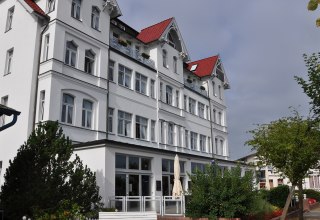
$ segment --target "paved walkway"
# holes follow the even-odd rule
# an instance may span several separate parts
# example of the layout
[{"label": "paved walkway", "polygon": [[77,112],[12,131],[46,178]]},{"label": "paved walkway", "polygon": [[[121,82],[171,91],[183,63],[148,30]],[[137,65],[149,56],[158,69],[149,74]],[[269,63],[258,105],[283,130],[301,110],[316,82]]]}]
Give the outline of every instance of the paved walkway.
[{"label": "paved walkway", "polygon": [[316,208],[311,210],[312,211],[306,212],[304,214],[304,218],[307,220],[316,219],[320,219],[320,207]]}]

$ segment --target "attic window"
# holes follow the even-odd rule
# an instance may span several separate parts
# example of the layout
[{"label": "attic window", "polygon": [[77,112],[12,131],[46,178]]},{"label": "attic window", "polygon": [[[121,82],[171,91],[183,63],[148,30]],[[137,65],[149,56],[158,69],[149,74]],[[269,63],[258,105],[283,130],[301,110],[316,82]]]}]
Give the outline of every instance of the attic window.
[{"label": "attic window", "polygon": [[198,65],[199,64],[195,64],[194,66],[193,64],[190,70],[191,71],[195,71]]}]

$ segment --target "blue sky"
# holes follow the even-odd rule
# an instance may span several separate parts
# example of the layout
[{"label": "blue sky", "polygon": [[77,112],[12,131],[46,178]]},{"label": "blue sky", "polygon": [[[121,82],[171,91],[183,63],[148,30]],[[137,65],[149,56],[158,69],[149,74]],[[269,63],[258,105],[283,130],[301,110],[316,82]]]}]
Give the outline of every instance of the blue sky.
[{"label": "blue sky", "polygon": [[226,91],[227,113],[229,148],[231,159],[236,159],[250,153],[250,148],[243,145],[250,137],[247,131],[255,128],[257,124],[267,123],[278,118],[290,115],[289,106],[295,107],[303,114],[308,113],[308,99],[294,79],[293,76],[306,76],[306,71],[302,56],[303,53],[309,54],[320,51],[320,28],[316,28],[315,21],[320,14],[320,10],[315,12],[310,12],[306,9],[308,0],[271,0],[265,1],[243,0],[200,0],[196,1],[176,0],[163,0],[159,1],[149,0],[117,0],[123,14],[120,18],[129,25],[139,31],[143,28],[171,17],[175,17],[192,61],[215,55],[219,53],[232,89]]}]

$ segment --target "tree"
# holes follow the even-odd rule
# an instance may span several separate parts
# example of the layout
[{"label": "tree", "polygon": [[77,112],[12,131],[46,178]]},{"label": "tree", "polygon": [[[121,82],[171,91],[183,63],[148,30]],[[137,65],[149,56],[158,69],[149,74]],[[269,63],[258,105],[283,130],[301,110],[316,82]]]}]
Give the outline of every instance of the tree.
[{"label": "tree", "polygon": [[4,177],[5,181],[0,194],[0,201],[4,211],[6,219],[20,219],[25,215],[32,217],[46,213],[54,213],[60,208],[59,205],[64,200],[63,204],[70,204],[70,209],[75,205],[81,207],[80,212],[87,216],[90,212],[98,210],[101,206],[98,186],[96,184],[96,179],[95,175],[88,167],[83,165],[80,159],[77,155],[73,156],[73,151],[71,141],[65,137],[61,128],[60,129],[57,122],[48,122],[40,125],[32,133],[26,142],[20,147],[15,158],[9,164]]},{"label": "tree", "polygon": [[292,185],[283,214],[283,219],[286,214],[295,185],[299,187],[299,198],[301,210],[300,217],[302,213],[303,202],[302,187],[302,181],[307,174],[308,170],[317,167],[319,162],[320,144],[320,137],[319,124],[309,119],[303,119],[296,111],[293,116],[279,119],[268,124],[260,125],[254,130],[249,131],[252,135],[252,139],[245,143],[253,147],[251,148],[257,151],[258,158],[268,165],[271,165],[288,177]]},{"label": "tree", "polygon": [[306,54],[303,55],[305,64],[307,68],[307,70],[308,80],[304,80],[303,78],[295,76],[295,78],[297,81],[299,85],[301,85],[304,92],[311,100],[310,102],[311,108],[314,114],[314,117],[319,120],[320,118],[320,53],[316,54],[315,53],[308,57]]},{"label": "tree", "polygon": [[191,181],[191,194],[186,205],[186,215],[192,217],[197,218],[206,216],[214,219],[218,217],[225,217],[229,218],[236,217],[242,217],[252,212],[254,207],[256,193],[253,188],[253,176],[252,172],[248,172],[243,176],[241,176],[241,169],[239,166],[230,170],[226,170],[222,171],[217,165],[212,166],[207,166],[204,172],[198,171],[193,175],[190,175]]},{"label": "tree", "polygon": [[[320,0],[309,0],[307,8],[309,9],[307,10],[314,11],[318,8],[319,3],[320,5]],[[320,25],[320,19],[319,17],[316,21],[316,26],[319,27]]]}]

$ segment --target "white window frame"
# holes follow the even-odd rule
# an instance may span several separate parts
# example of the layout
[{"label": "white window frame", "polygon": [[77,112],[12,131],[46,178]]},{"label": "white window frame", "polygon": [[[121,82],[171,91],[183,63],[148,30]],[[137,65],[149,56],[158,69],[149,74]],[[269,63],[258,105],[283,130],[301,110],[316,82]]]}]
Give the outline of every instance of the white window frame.
[{"label": "white window frame", "polygon": [[224,155],[224,140],[220,139],[220,155]]},{"label": "white window frame", "polygon": [[187,105],[188,107],[187,102],[187,97],[188,99],[187,95],[184,95],[184,110],[187,111]]},{"label": "white window frame", "polygon": [[203,103],[199,102],[198,103],[198,116],[202,118],[204,118],[205,105]]},{"label": "white window frame", "polygon": [[81,14],[81,6],[82,0],[72,0],[71,11],[71,17],[72,17],[76,19],[80,20]]},{"label": "white window frame", "polygon": [[163,67],[168,68],[168,64],[166,63],[168,63],[167,58],[168,60],[168,54],[166,50],[164,48],[162,51],[163,65]]},{"label": "white window frame", "polygon": [[173,93],[172,95],[173,89],[171,86],[167,85],[166,86],[166,104],[171,105],[173,104],[172,99]]},{"label": "white window frame", "polygon": [[188,148],[189,148],[189,131],[187,130],[185,130],[185,147]]},{"label": "white window frame", "polygon": [[189,113],[194,114],[196,113],[196,101],[190,97],[189,98]]},{"label": "white window frame", "polygon": [[198,143],[197,138],[198,134],[194,132],[190,132],[190,146],[191,150],[195,150],[199,149],[197,147],[198,144],[197,141]]},{"label": "white window frame", "polygon": [[126,136],[127,137],[131,137],[132,133],[132,114],[119,110],[118,111],[118,135]]},{"label": "white window frame", "polygon": [[99,30],[99,26],[100,14],[100,9],[96,6],[92,6],[91,21],[91,27],[96,30]]},{"label": "white window frame", "polygon": [[135,74],[135,91],[136,91],[142,94],[146,95],[147,91],[147,84],[148,78],[145,76],[137,72]]},{"label": "white window frame", "polygon": [[169,122],[168,121],[167,126],[168,130],[167,128],[167,135],[168,133],[167,138],[167,144],[172,145],[174,144],[174,124]]},{"label": "white window frame", "polygon": [[13,59],[14,48],[9,49],[7,52],[6,59],[5,70],[5,74],[3,75],[6,75],[11,74],[12,70],[12,65],[13,67],[12,63]]},{"label": "white window frame", "polygon": [[222,114],[219,110],[218,115],[218,121],[219,119],[218,124],[221,125],[223,124],[222,115]]},{"label": "white window frame", "polygon": [[136,138],[139,139],[143,140],[147,140],[148,134],[148,119],[140,116],[136,115]]},{"label": "white window frame", "polygon": [[177,58],[175,55],[173,58],[173,69],[174,73],[178,74],[177,73]]},{"label": "white window frame", "polygon": [[180,102],[179,103],[180,98],[180,94],[179,90],[176,90],[176,107],[179,108]]},{"label": "white window frame", "polygon": [[78,45],[75,44],[74,41],[67,41],[66,46],[65,60],[65,64],[73,67],[76,67],[77,63],[77,53]]},{"label": "white window frame", "polygon": [[55,0],[47,0],[47,13],[49,13],[55,10]]},{"label": "white window frame", "polygon": [[[75,97],[72,95],[67,93],[63,93],[62,97],[62,101],[61,118],[61,122],[68,124],[73,124],[74,109]],[[69,97],[72,98],[72,103],[70,102],[65,101],[65,97]],[[69,121],[69,119],[68,116],[70,112],[71,117]],[[64,109],[65,107],[65,115],[63,115]]]},{"label": "white window frame", "polygon": [[108,108],[108,128],[107,128],[109,133],[112,133],[113,131],[113,123],[114,113],[114,109],[112,108]]},{"label": "white window frame", "polygon": [[160,82],[159,89],[159,93],[160,93],[159,97],[160,101],[163,101],[163,84],[164,83]]},{"label": "white window frame", "polygon": [[200,135],[200,148],[201,152],[207,152],[206,147],[206,136],[204,135]]},{"label": "white window frame", "polygon": [[40,91],[39,98],[39,115],[38,120],[41,121],[44,119],[44,115],[45,101],[45,90],[41,90],[43,91]]},{"label": "white window frame", "polygon": [[[8,102],[9,96],[3,96],[2,98],[1,96],[1,101],[0,103],[5,106],[8,106]],[[5,120],[6,116],[7,115],[2,115],[0,118],[0,126],[1,126],[5,125],[6,119]]]},{"label": "white window frame", "polygon": [[118,84],[128,88],[131,89],[131,82],[132,74],[132,70],[125,66],[121,64],[119,64],[118,77]]},{"label": "white window frame", "polygon": [[156,125],[156,121],[155,120],[151,120],[150,133],[150,139],[153,143],[156,139],[155,138],[156,130],[155,132]]},{"label": "white window frame", "polygon": [[89,50],[85,50],[85,54],[84,67],[84,71],[89,74],[93,74],[92,75],[94,74],[95,67],[94,69],[95,65],[95,54],[90,48]]},{"label": "white window frame", "polygon": [[13,5],[12,7],[8,9],[7,16],[6,27],[5,32],[6,32],[12,29],[12,25],[14,12],[15,8]]},{"label": "white window frame", "polygon": [[49,52],[50,38],[50,34],[46,34],[44,38],[44,48],[43,61],[49,60],[48,59]]},{"label": "white window frame", "polygon": [[[92,128],[93,122],[93,112],[94,104],[91,100],[83,99],[82,106],[82,127],[88,128]],[[90,106],[89,108],[85,106],[85,102],[90,104],[88,105]]]},{"label": "white window frame", "polygon": [[115,61],[111,60],[109,60],[108,76],[108,78],[110,81],[114,81],[114,73],[115,65]]},{"label": "white window frame", "polygon": [[151,98],[154,98],[155,100],[155,80],[151,79],[150,82],[150,94]]}]

